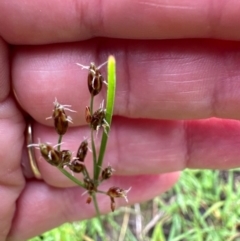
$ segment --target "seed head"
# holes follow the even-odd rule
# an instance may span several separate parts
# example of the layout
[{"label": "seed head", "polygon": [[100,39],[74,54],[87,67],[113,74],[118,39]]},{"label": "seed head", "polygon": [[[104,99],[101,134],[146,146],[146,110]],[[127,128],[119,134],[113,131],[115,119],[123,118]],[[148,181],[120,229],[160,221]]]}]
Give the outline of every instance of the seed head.
[{"label": "seed head", "polygon": [[28,145],[28,148],[33,147],[40,149],[41,156],[49,163],[54,166],[58,166],[63,167],[70,161],[72,153],[68,150],[59,151],[55,149],[58,146],[62,144],[63,143],[60,143],[54,146],[49,145],[51,144],[45,143],[40,143],[40,142],[37,144],[32,144]]},{"label": "seed head", "polygon": [[87,177],[84,178],[84,182],[85,188],[89,191],[87,192],[92,193],[93,191],[97,191],[94,181],[90,179]]},{"label": "seed head", "polygon": [[94,96],[98,94],[101,90],[104,79],[100,71],[95,65],[94,63],[91,63],[89,68],[88,79],[88,88],[90,93]]},{"label": "seed head", "polygon": [[51,145],[44,143],[43,143],[39,145],[40,151],[43,158],[49,163],[54,166],[58,166],[61,162],[61,156],[60,152],[54,149]]},{"label": "seed head", "polygon": [[110,166],[109,166],[104,169],[102,171],[101,175],[102,181],[110,178],[115,170]]},{"label": "seed head", "polygon": [[54,122],[54,126],[56,131],[59,135],[64,135],[66,132],[67,131],[69,122],[73,123],[72,122],[72,118],[71,117],[66,115],[65,110],[71,111],[72,112],[76,112],[72,110],[67,107],[72,107],[69,105],[61,105],[55,98],[54,104],[54,108],[53,113],[51,117],[45,118],[48,119],[53,118]]},{"label": "seed head", "polygon": [[90,111],[90,107],[88,106],[86,106],[85,111],[85,116],[86,122],[90,124],[92,119],[91,112]]},{"label": "seed head", "polygon": [[86,201],[86,203],[90,204],[92,200],[92,197],[90,196],[89,195]]},{"label": "seed head", "polygon": [[126,202],[128,202],[127,195],[127,193],[131,190],[131,186],[128,190],[124,190],[118,187],[112,187],[108,190],[107,195],[109,195],[110,196],[111,206],[112,213],[115,209],[115,199],[113,198],[119,198],[123,197],[124,198]]},{"label": "seed head", "polygon": [[71,161],[70,162],[67,166],[68,166],[70,170],[76,173],[80,173],[84,170],[85,166],[83,163],[83,162],[80,161],[76,158]]},{"label": "seed head", "polygon": [[75,157],[79,160],[77,161],[84,162],[84,160],[87,154],[88,150],[88,144],[87,140],[84,140],[80,145],[78,150],[77,153],[77,157]]},{"label": "seed head", "polygon": [[60,113],[54,117],[54,124],[56,132],[60,135],[64,135],[66,132],[68,128],[68,125],[69,119],[66,115],[66,114],[62,112],[58,112]]},{"label": "seed head", "polygon": [[103,77],[101,73],[100,68],[108,62],[106,62],[97,67],[92,61],[90,64],[90,66],[85,66],[78,63],[76,64],[82,67],[82,69],[88,69],[88,87],[90,94],[94,96],[98,94],[101,91],[103,83],[105,83],[107,86],[107,83]]},{"label": "seed head", "polygon": [[105,118],[106,116],[106,109],[103,108],[104,104],[104,100],[101,104],[99,109],[93,113],[92,117],[90,113],[90,109],[91,108],[87,107],[86,108],[85,114],[87,123],[90,123],[92,129],[98,131],[99,129],[99,128],[103,127],[105,133],[107,134],[107,128],[109,128],[109,124],[107,122]]},{"label": "seed head", "polygon": [[119,198],[123,197],[126,201],[127,202],[128,202],[127,195],[127,193],[132,189],[130,188],[127,190],[122,189],[118,187],[112,187],[108,190],[107,195],[108,195],[112,198]]},{"label": "seed head", "polygon": [[116,206],[114,198],[110,197],[111,203],[111,209],[113,213],[114,211]]},{"label": "seed head", "polygon": [[91,125],[94,130],[96,130],[101,127],[104,123],[104,121],[103,121],[106,115],[106,110],[105,110],[101,108],[99,109],[95,112],[93,114],[91,120]]},{"label": "seed head", "polygon": [[72,154],[73,153],[69,150],[63,150],[60,152],[61,156],[61,165],[62,167],[67,166],[68,166],[71,160]]},{"label": "seed head", "polygon": [[46,143],[41,143],[37,144],[32,144],[27,146],[29,147],[33,147],[31,146],[38,147],[40,150],[41,156],[49,163],[54,166],[58,166],[61,162],[61,153],[58,151],[54,149],[54,147]]}]

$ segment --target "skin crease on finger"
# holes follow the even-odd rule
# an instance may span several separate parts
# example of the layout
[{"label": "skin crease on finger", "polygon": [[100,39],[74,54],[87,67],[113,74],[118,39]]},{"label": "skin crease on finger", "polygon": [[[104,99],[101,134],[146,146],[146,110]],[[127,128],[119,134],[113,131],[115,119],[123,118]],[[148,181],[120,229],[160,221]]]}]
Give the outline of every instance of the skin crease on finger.
[{"label": "skin crease on finger", "polygon": [[[225,120],[214,118],[198,121],[168,121],[146,120],[133,120],[125,118],[116,117],[114,118],[104,161],[104,166],[110,164],[115,170],[114,175],[134,175],[155,174],[169,172],[179,171],[186,168],[223,169],[238,167],[240,163],[239,159],[240,153],[239,145],[240,143],[240,125],[239,121],[233,120]],[[47,163],[40,157],[38,149],[36,151],[39,167],[45,181],[53,186],[60,187],[70,187],[75,185],[64,177],[58,170]],[[88,137],[87,127],[77,127],[69,129],[68,133],[63,138],[63,148],[72,150],[76,152],[79,142],[79,137],[83,136]],[[55,131],[51,128],[37,124],[34,126],[35,142],[39,137],[43,143],[48,141],[54,144],[58,140]],[[91,154],[89,154],[85,161],[86,165],[92,170],[91,163]]]},{"label": "skin crease on finger", "polygon": [[[109,145],[109,156],[107,160],[116,166],[118,172],[122,174],[140,174],[144,172],[153,173],[181,170],[186,167],[199,168],[225,168],[238,166],[238,154],[239,125],[237,121],[212,119],[205,121],[198,121],[174,122],[154,120],[149,122],[135,118],[160,119],[189,119],[206,118],[214,116],[228,118],[238,118],[240,114],[236,111],[238,107],[240,86],[238,80],[240,75],[238,66],[240,47],[238,43],[213,40],[199,40],[151,41],[150,47],[146,47],[146,41],[109,41],[105,39],[97,39],[86,42],[68,45],[53,45],[41,47],[16,48],[13,55],[13,84],[21,106],[37,120],[45,125],[52,125],[52,121],[45,121],[46,117],[51,115],[53,107],[52,103],[55,97],[63,104],[72,104],[72,109],[77,110],[77,114],[71,113],[75,126],[84,124],[84,108],[90,102],[86,82],[87,72],[74,65],[77,61],[85,65],[96,58],[100,65],[107,57],[106,53],[114,52],[117,60],[118,79],[115,112],[116,116],[125,116],[133,120],[121,120],[117,126],[122,125],[121,131],[117,131]],[[72,185],[63,181],[56,182],[51,173],[53,169],[40,160],[39,164],[47,182],[52,185],[67,186]],[[37,128],[35,134],[43,141],[57,141],[40,133],[51,133],[47,130]],[[140,164],[138,170],[134,169],[134,163],[137,158]],[[142,137],[144,144],[140,145],[138,134],[147,136]],[[136,138],[138,144],[134,145],[129,137]],[[128,143],[121,137],[122,132],[124,136],[128,136]],[[29,87],[29,92],[22,88],[25,84]],[[99,103],[105,97],[101,96],[98,99]],[[75,141],[73,132],[71,141]],[[143,145],[146,149],[143,155]],[[126,162],[128,169],[124,168]],[[154,168],[159,164],[159,169]],[[117,150],[118,146],[123,149]],[[124,153],[135,153],[130,155]],[[232,148],[222,148],[227,146]]]},{"label": "skin crease on finger", "polygon": [[133,0],[111,1],[107,0],[95,1],[82,0],[64,1],[53,0],[50,2],[46,0],[40,1],[24,1],[26,2],[2,0],[0,3],[1,14],[0,15],[0,22],[4,22],[5,24],[0,25],[0,33],[7,42],[14,44],[44,44],[60,42],[70,42],[88,39],[92,37],[99,36],[116,38],[139,39],[160,39],[183,38],[214,38],[240,40],[239,26],[240,22],[239,8],[240,10],[240,2],[235,0],[183,0],[185,1],[173,0],[169,1],[163,0]]},{"label": "skin crease on finger", "polygon": [[[87,65],[93,60],[98,65],[106,61],[108,54],[114,54],[117,61],[117,75],[118,81],[114,114],[131,118],[166,119],[193,119],[215,117],[240,119],[240,113],[237,109],[240,101],[240,72],[239,68],[240,54],[240,44],[236,42],[212,40],[179,40],[157,41],[129,41],[99,39],[73,44],[66,44],[32,47],[17,47],[13,54],[13,83],[20,105],[38,121],[46,125],[51,125],[50,121],[46,122],[45,118],[50,115],[55,97],[63,104],[70,104],[77,113],[72,115],[75,125],[85,124],[83,108],[90,103],[86,84],[87,72],[75,64],[76,62]],[[98,106],[103,99],[105,92],[97,98]],[[22,86],[29,86],[27,90]]]}]

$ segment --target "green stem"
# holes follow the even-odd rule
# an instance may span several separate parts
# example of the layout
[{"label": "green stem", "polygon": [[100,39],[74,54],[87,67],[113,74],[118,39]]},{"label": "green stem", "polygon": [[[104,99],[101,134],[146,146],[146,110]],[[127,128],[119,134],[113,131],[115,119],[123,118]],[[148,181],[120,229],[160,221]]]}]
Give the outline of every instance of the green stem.
[{"label": "green stem", "polygon": [[90,179],[90,176],[88,171],[86,167],[85,167],[83,171],[84,178],[85,177],[86,177]]},{"label": "green stem", "polygon": [[90,113],[92,117],[93,114],[93,107],[94,97],[91,93],[90,106]]},{"label": "green stem", "polygon": [[72,181],[77,184],[77,185],[82,187],[82,188],[86,189],[84,184],[76,178],[73,176],[68,172],[64,169],[60,167],[57,168],[67,177]]},{"label": "green stem", "polygon": [[92,195],[95,208],[97,213],[97,217],[98,217],[100,222],[101,222],[100,217],[100,211],[98,205],[98,203],[96,197],[96,193],[93,193]]},{"label": "green stem", "polygon": [[[93,162],[93,171],[94,175],[93,173],[94,177],[95,177],[96,174],[95,174],[97,170],[97,157],[95,145],[94,140],[94,131],[95,130],[91,129],[91,138],[92,146]],[[98,180],[96,179],[94,178],[94,180]]]},{"label": "green stem", "polygon": [[[58,144],[59,144],[63,141],[62,140],[63,135],[59,135],[58,142]],[[62,145],[58,145],[57,150],[60,151],[61,150],[61,146]]]},{"label": "green stem", "polygon": [[107,192],[99,190],[97,190],[97,193],[101,193],[102,194],[107,195]]},{"label": "green stem", "polygon": [[[90,125],[91,131],[91,143],[92,147],[93,161],[93,174],[95,178],[95,175],[95,174],[97,170],[97,157],[95,144],[94,139],[94,131],[92,127]],[[90,106],[90,113],[92,117],[93,114],[93,109],[94,97],[95,96],[91,95]],[[93,179],[95,180],[97,179]]]},{"label": "green stem", "polygon": [[[78,185],[79,186],[83,187],[85,190],[85,185],[80,181],[73,176],[68,172],[60,166],[57,168],[67,177],[72,181]],[[58,142],[58,144],[59,144],[63,141],[62,140],[63,135],[59,135]],[[58,145],[58,152],[59,151],[61,150],[61,146],[62,145]]]},{"label": "green stem", "polygon": [[[104,231],[104,228],[101,220],[99,207],[98,204],[96,197],[96,193],[93,193],[92,196],[94,204],[94,205],[97,215],[98,220],[102,230],[102,231],[103,233]],[[105,237],[104,232],[103,235],[102,239],[103,237],[104,239],[105,241],[106,239],[106,235]]]},{"label": "green stem", "polygon": [[[106,112],[106,120],[110,127],[111,125],[113,112],[115,99],[116,81],[116,66],[115,59],[113,56],[109,56],[108,61],[108,86],[107,93]],[[103,161],[107,143],[108,139],[108,135],[111,128],[107,128],[107,133],[103,132],[100,149],[97,164],[96,166],[97,168],[96,172],[94,176],[95,180],[98,180],[100,173]]]}]

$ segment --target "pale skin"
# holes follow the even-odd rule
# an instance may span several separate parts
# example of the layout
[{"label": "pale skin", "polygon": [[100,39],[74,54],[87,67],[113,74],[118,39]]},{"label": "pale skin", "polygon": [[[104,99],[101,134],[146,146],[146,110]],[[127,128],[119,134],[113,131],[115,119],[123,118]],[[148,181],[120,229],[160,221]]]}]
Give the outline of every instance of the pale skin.
[{"label": "pale skin", "polygon": [[[55,96],[61,104],[71,105],[78,113],[70,113],[74,123],[64,139],[65,147],[76,151],[84,136],[90,136],[84,120],[84,111],[89,102],[89,95],[86,84],[86,71],[77,66],[76,62],[86,65],[93,61],[98,65],[106,61],[108,55],[113,54],[117,61],[117,90],[115,112],[105,162],[106,167],[109,162],[116,171],[113,177],[101,187],[118,186],[125,189],[132,188],[128,195],[129,204],[150,199],[170,189],[178,179],[180,171],[187,168],[229,169],[240,165],[240,124],[236,119],[240,118],[239,104],[240,100],[240,31],[240,1],[228,0],[146,1],[76,1],[15,1],[1,0],[0,5],[0,110],[0,194],[1,198],[0,213],[0,240],[25,240],[48,230],[65,222],[90,218],[96,214],[93,205],[86,204],[86,197],[81,197],[83,190],[77,187],[53,167],[42,160],[36,151],[38,164],[43,177],[41,181],[24,178],[31,176],[24,141],[25,122],[22,111],[16,103],[12,88],[20,105],[30,115],[35,119],[34,128],[35,144],[39,139],[56,144],[57,140],[51,120],[46,120],[53,108]],[[105,213],[110,211],[110,200],[105,196],[99,195],[100,210]],[[104,97],[105,90],[95,99],[97,108]],[[117,199],[117,206],[126,204],[124,199]],[[109,39],[90,39],[97,36]]]}]

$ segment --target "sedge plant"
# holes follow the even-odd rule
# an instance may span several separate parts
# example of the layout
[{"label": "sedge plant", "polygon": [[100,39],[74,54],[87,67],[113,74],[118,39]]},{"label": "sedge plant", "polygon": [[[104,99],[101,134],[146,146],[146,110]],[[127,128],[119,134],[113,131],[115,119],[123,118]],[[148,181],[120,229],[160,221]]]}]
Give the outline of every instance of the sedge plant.
[{"label": "sedge plant", "polygon": [[[108,61],[98,67],[92,62],[88,67],[78,63],[76,64],[83,69],[87,69],[88,73],[86,84],[87,84],[90,96],[90,104],[85,109],[85,116],[86,122],[89,126],[92,153],[93,171],[92,177],[89,173],[90,173],[85,164],[85,158],[88,152],[88,140],[83,140],[80,144],[75,157],[72,156],[72,150],[62,150],[61,145],[70,123],[72,123],[72,118],[65,113],[68,112],[75,112],[70,109],[71,105],[65,105],[61,104],[55,99],[54,104],[53,115],[45,119],[53,119],[54,126],[57,134],[58,134],[58,144],[54,146],[47,143],[29,144],[28,148],[37,147],[45,161],[56,168],[72,181],[80,187],[85,189],[88,195],[86,203],[90,204],[93,200],[97,215],[101,215],[96,197],[96,193],[104,194],[110,198],[110,207],[113,212],[115,209],[115,198],[124,198],[127,202],[127,192],[130,190],[125,190],[119,187],[112,187],[107,190],[101,190],[100,186],[102,182],[108,180],[112,176],[114,169],[109,164],[106,168],[102,168],[108,139],[110,133],[114,106],[116,83],[116,64],[114,56],[109,56]],[[107,87],[106,104],[106,109],[104,106],[104,100],[97,110],[94,110],[94,99],[101,91],[104,85]],[[100,130],[103,129],[100,148],[98,154],[95,145],[94,134]],[[106,64],[108,76],[107,80],[102,76],[100,68]],[[81,178],[76,178],[73,173],[82,173]]]}]

